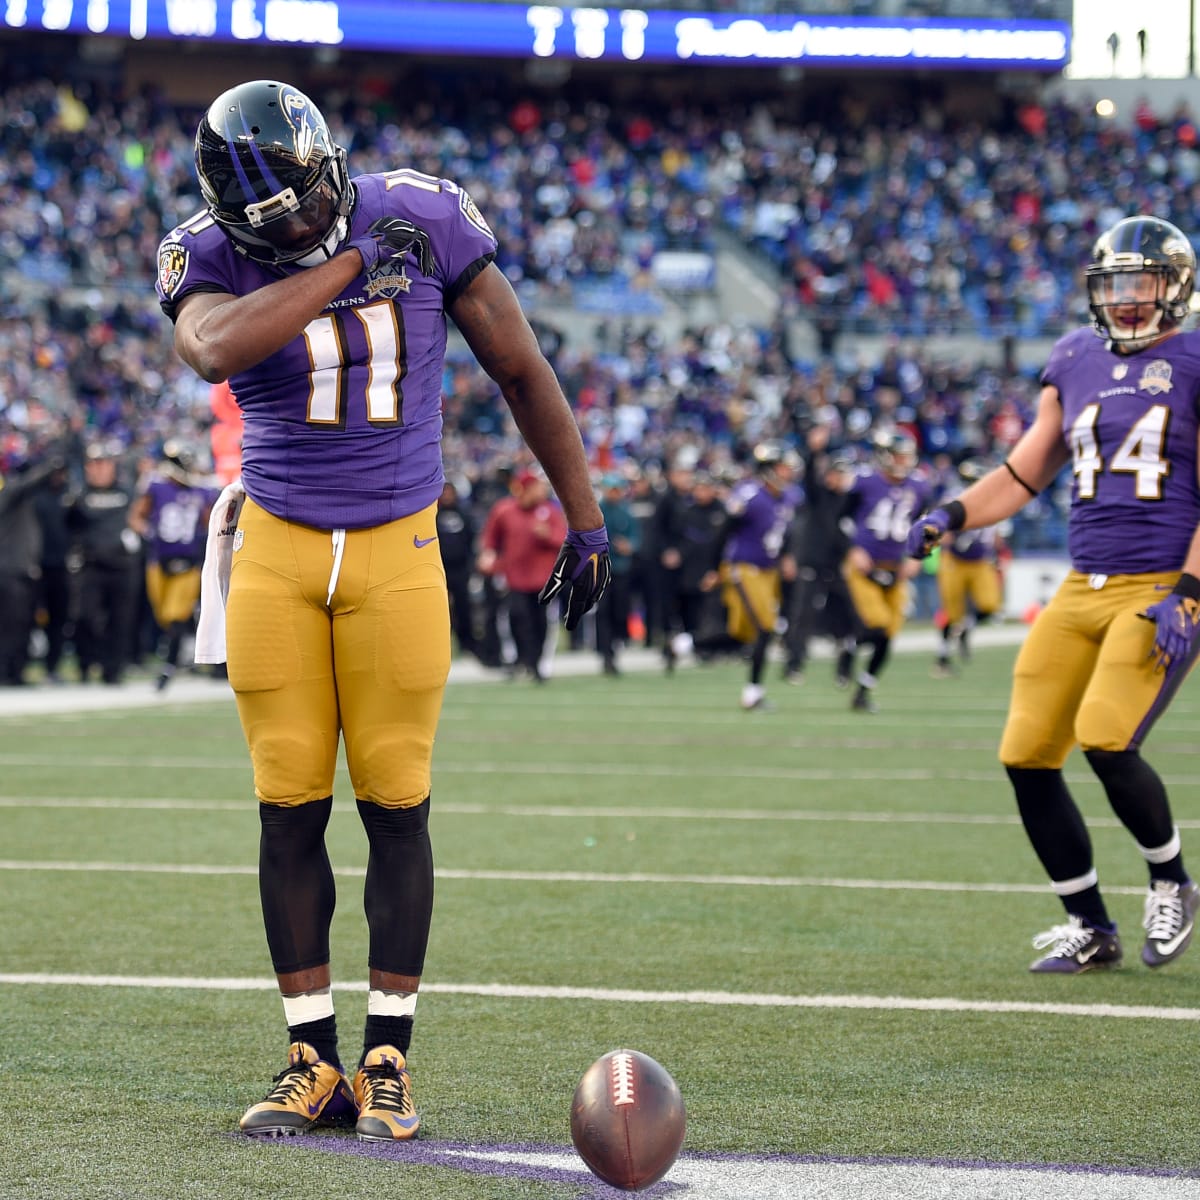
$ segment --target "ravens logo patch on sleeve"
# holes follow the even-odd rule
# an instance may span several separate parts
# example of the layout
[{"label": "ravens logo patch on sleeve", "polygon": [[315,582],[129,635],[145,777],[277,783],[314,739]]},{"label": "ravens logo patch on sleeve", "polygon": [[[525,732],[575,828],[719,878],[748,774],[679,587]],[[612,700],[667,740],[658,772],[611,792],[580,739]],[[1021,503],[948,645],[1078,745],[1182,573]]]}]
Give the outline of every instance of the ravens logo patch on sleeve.
[{"label": "ravens logo patch on sleeve", "polygon": [[158,258],[158,283],[165,297],[171,300],[185,278],[189,262],[189,253],[183,245],[177,242],[166,242],[160,248]]}]

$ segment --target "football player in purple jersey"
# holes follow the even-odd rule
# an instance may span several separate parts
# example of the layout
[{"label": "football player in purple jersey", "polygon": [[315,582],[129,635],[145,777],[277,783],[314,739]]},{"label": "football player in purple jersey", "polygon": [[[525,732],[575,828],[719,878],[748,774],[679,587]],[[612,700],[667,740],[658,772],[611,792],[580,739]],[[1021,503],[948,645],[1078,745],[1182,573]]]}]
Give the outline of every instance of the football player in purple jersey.
[{"label": "football player in purple jersey", "polygon": [[783,569],[794,573],[794,560],[784,551],[787,533],[804,493],[795,482],[801,463],[798,453],[778,440],[766,440],[753,448],[756,475],[734,486],[724,506],[730,520],[719,573],[727,616],[727,631],[731,638],[749,648],[749,674],[739,702],[743,711],[768,708],[762,680],[768,649],[778,622]]},{"label": "football player in purple jersey", "polygon": [[[905,542],[912,521],[930,502],[930,484],[913,474],[917,464],[917,447],[914,438],[900,431],[879,430],[873,438],[876,468],[858,475],[848,491],[847,514],[854,518],[854,535],[842,570],[859,625],[855,648],[840,652],[837,678],[855,681],[852,709],[873,714],[876,710],[874,691],[890,653],[891,643],[904,624],[909,580],[919,569],[905,558]],[[864,669],[855,674],[854,663],[857,646],[866,644],[871,650]]]},{"label": "football player in purple jersey", "polygon": [[[954,672],[951,655],[956,640],[961,658],[964,663],[970,658],[970,632],[975,625],[988,621],[1001,607],[1002,597],[998,557],[1003,543],[996,528],[990,527],[961,531],[943,541],[937,564],[936,579],[943,620],[941,641],[932,673],[935,678],[950,678]],[[983,458],[972,457],[961,462],[957,469],[958,476],[966,485],[975,482],[986,474],[990,466]]]},{"label": "football player in purple jersey", "polygon": [[[259,876],[265,931],[288,1025],[288,1062],[263,1101],[250,1107],[239,1124],[249,1136],[283,1136],[323,1123],[353,1123],[362,1139],[411,1139],[418,1124],[407,1059],[433,904],[433,869],[428,827],[431,753],[450,661],[449,606],[434,517],[441,488],[441,385],[449,315],[500,389],[525,440],[544,468],[567,514],[568,532],[541,599],[562,598],[568,629],[600,598],[608,579],[607,538],[577,426],[557,380],[495,259],[496,239],[469,195],[453,182],[406,168],[350,178],[345,155],[313,101],[287,83],[260,79],[234,87],[212,102],[196,131],[196,170],[206,207],[167,235],[159,247],[157,288],[181,357],[206,381],[229,381],[245,417],[242,479],[246,495],[235,532],[224,624],[228,673],[252,760],[261,826]],[[351,1083],[341,1067],[331,989],[329,932],[335,904],[334,876],[324,844],[340,737],[369,847],[364,899],[369,936],[369,988],[363,1050]]]},{"label": "football player in purple jersey", "polygon": [[1077,329],[1056,342],[1044,371],[1037,415],[1006,461],[956,498],[914,523],[908,553],[922,558],[948,533],[989,526],[1016,513],[1069,463],[1073,474],[1068,530],[1071,571],[1034,624],[1016,660],[1010,708],[999,754],[1011,781],[1024,828],[1066,911],[1066,921],[1035,937],[1035,973],[1075,973],[1119,964],[1123,955],[1117,929],[1101,894],[1087,827],[1063,780],[1062,765],[1078,743],[1118,818],[1132,835],[1148,868],[1142,961],[1157,968],[1178,958],[1191,941],[1200,892],[1184,867],[1180,840],[1162,780],[1141,755],[1141,744],[1188,674],[1200,649],[1200,489],[1197,448],[1200,435],[1200,332],[1181,330],[1193,292],[1197,260],[1191,243],[1175,225],[1149,215],[1124,218],[1097,239],[1086,276],[1094,329]]},{"label": "football player in purple jersey", "polygon": [[197,457],[190,447],[175,438],[164,443],[160,465],[144,483],[130,510],[129,525],[142,539],[146,552],[145,583],[148,600],[161,633],[162,664],[156,683],[157,691],[165,690],[178,666],[182,643],[192,623],[201,590],[201,567],[203,562],[208,519],[220,489],[209,484],[196,469]]}]

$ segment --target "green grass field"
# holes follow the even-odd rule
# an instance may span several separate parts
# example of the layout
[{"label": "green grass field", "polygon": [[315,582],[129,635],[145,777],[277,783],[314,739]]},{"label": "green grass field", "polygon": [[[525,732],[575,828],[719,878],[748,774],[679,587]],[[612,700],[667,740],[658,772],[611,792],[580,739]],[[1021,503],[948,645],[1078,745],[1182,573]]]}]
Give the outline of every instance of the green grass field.
[{"label": "green grass field", "polygon": [[[1187,1174],[1170,1196],[1200,1195],[1200,1109],[1193,1099],[1200,996],[1200,949],[1157,974],[1138,961],[1144,865],[1077,754],[1067,774],[1092,824],[1098,869],[1127,944],[1124,968],[1065,980],[1030,976],[1031,936],[1062,918],[1019,824],[996,752],[1014,649],[982,649],[959,680],[931,680],[928,655],[897,656],[882,683],[879,715],[853,714],[821,661],[801,689],[770,680],[776,712],[743,714],[736,704],[745,669],[734,663],[682,671],[451,686],[437,746],[432,825],[439,874],[433,934],[411,1060],[423,1127],[419,1144],[376,1151],[341,1133],[263,1145],[235,1135],[236,1119],[282,1065],[287,1040],[262,935],[256,883],[257,821],[246,754],[231,700],[1,719],[0,1030],[8,1106],[0,1197],[123,1199],[420,1196],[424,1200],[617,1196],[569,1167],[569,1103],[578,1076],[603,1051],[626,1045],[653,1055],[676,1076],[689,1108],[685,1157],[709,1184],[658,1184],[650,1196],[777,1195],[721,1188],[724,1155],[1071,1165]],[[340,887],[333,964],[344,1053],[356,1055],[365,1003],[364,836],[343,776],[328,840]],[[1186,688],[1146,750],[1167,779],[1192,863],[1200,864],[1197,728],[1200,689]],[[519,1147],[508,1166],[458,1162],[455,1153]],[[1154,1194],[1129,1175],[1129,1200]]]}]

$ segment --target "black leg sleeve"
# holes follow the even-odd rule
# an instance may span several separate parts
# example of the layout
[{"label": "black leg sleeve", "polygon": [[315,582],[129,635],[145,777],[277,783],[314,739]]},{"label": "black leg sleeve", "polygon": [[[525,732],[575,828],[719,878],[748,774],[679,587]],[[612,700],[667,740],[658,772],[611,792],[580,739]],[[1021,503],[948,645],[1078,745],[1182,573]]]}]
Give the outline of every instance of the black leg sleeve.
[{"label": "black leg sleeve", "polygon": [[259,865],[260,895],[269,950],[276,974],[287,974],[326,964],[329,960],[329,930],[335,907],[335,882],[323,838],[332,807],[332,796],[290,808],[259,803],[261,831]]},{"label": "black leg sleeve", "polygon": [[1060,770],[1050,769],[1005,767],[1013,786],[1021,819],[1034,850],[1052,881],[1064,881],[1084,876],[1092,869],[1093,861],[1090,838],[1081,814],[1067,788]]},{"label": "black leg sleeve", "polygon": [[1087,750],[1085,754],[1093,770],[1101,782],[1114,813],[1141,846],[1151,849],[1165,845],[1174,836],[1174,826],[1164,785],[1157,773],[1136,751]]},{"label": "black leg sleeve", "polygon": [[432,914],[434,884],[433,861],[427,822],[430,801],[428,796],[417,806],[393,809],[358,800],[358,808],[370,845],[364,896],[364,904],[369,930],[369,968],[394,974],[418,976],[422,973]]}]

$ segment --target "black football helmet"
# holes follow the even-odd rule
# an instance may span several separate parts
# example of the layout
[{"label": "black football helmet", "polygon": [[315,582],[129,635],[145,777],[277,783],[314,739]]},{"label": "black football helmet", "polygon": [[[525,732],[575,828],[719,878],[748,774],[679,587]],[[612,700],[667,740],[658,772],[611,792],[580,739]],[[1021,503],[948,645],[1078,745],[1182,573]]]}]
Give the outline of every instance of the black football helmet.
[{"label": "black football helmet", "polygon": [[[1097,239],[1086,274],[1089,302],[1096,332],[1105,339],[1109,349],[1131,354],[1150,346],[1181,323],[1188,314],[1195,281],[1197,259],[1190,241],[1175,225],[1154,216],[1132,216],[1119,221]],[[1135,291],[1139,276],[1154,280]]]},{"label": "black football helmet", "polygon": [[195,160],[199,184],[210,213],[244,257],[268,264],[318,265],[330,257],[347,234],[354,196],[347,169],[345,150],[334,142],[324,117],[314,103],[295,87],[271,79],[238,84],[215,99],[198,126],[195,142]]},{"label": "black football helmet", "polygon": [[873,435],[872,444],[875,460],[880,470],[886,475],[898,481],[906,479],[917,466],[917,445],[915,439],[909,435],[898,430],[880,430]]}]

